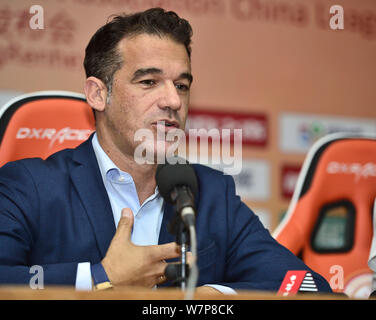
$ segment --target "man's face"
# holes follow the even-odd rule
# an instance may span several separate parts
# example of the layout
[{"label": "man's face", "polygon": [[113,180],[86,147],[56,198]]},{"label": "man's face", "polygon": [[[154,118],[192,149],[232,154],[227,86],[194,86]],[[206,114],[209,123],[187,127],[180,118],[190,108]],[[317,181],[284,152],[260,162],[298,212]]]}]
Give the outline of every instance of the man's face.
[{"label": "man's face", "polygon": [[[123,65],[114,75],[112,86],[112,92],[104,111],[105,130],[119,151],[125,156],[133,156],[135,149],[140,142],[134,141],[136,131],[140,129],[148,129],[157,137],[157,122],[163,121],[168,125],[164,126],[158,125],[158,131],[166,133],[172,130],[184,129],[188,110],[191,75],[190,61],[184,45],[179,44],[167,37],[162,38],[152,35],[143,34],[124,39],[118,44],[118,49],[123,59]],[[154,155],[156,150],[154,147]]]}]

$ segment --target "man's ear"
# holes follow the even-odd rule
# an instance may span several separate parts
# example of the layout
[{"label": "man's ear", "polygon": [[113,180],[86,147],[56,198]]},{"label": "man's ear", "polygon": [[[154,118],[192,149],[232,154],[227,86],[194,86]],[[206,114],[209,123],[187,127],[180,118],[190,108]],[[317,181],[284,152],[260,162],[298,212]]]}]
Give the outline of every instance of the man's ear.
[{"label": "man's ear", "polygon": [[86,97],[88,103],[94,110],[98,111],[102,111],[105,109],[107,96],[107,89],[105,84],[99,79],[95,77],[91,76],[86,79],[84,89]]}]

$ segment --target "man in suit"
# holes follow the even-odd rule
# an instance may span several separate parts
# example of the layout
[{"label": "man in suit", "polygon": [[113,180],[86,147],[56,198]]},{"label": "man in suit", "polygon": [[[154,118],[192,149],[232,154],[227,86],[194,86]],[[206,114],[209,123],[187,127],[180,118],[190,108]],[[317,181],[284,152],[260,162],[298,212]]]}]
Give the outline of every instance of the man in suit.
[{"label": "man in suit", "polygon": [[[152,9],[133,15],[118,16],[97,31],[87,46],[84,64],[86,73],[85,92],[89,104],[96,112],[96,133],[76,149],[67,149],[53,155],[46,160],[28,159],[10,163],[0,169],[0,283],[30,283],[30,265],[43,266],[45,284],[57,284],[74,285],[79,289],[119,287],[132,285],[151,288],[165,282],[164,272],[168,259],[179,257],[179,250],[167,228],[167,223],[173,218],[173,208],[163,201],[156,187],[155,174],[157,164],[137,164],[134,156],[138,143],[134,138],[138,129],[148,129],[156,135],[158,129],[167,134],[173,130],[184,129],[192,80],[190,57],[191,28],[188,22],[175,14],[161,9]],[[196,225],[198,242],[199,291],[232,293],[240,289],[278,290],[287,270],[308,269],[305,264],[273,239],[254,213],[236,196],[233,179],[219,172],[200,165],[194,165],[199,184]],[[330,292],[329,284],[319,275],[313,272],[319,290]],[[148,147],[154,158],[158,159],[157,143],[150,143]],[[170,146],[167,142],[163,153]]]}]

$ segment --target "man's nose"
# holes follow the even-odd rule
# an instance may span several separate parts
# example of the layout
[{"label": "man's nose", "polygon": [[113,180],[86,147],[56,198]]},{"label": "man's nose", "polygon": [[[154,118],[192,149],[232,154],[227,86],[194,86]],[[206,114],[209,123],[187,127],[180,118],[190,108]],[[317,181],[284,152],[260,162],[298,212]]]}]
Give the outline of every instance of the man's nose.
[{"label": "man's nose", "polygon": [[159,107],[162,109],[169,108],[173,110],[179,110],[181,107],[181,98],[176,88],[174,83],[170,82],[165,84],[164,89],[162,94],[163,94],[159,102]]}]

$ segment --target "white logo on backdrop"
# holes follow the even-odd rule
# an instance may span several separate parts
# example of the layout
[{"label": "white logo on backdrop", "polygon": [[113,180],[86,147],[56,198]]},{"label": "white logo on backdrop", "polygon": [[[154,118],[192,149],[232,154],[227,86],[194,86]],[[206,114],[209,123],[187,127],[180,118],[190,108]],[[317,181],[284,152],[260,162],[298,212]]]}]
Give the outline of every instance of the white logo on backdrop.
[{"label": "white logo on backdrop", "polygon": [[[238,174],[232,175],[234,179],[236,188],[236,194],[240,196],[243,199],[258,201],[265,201],[269,199],[270,193],[270,165],[268,161],[260,160],[254,160],[250,159],[244,160],[242,160],[241,170]],[[206,161],[199,163],[205,164],[209,163],[209,166],[220,171],[224,171],[223,165],[212,165],[218,161]]]},{"label": "white logo on backdrop", "polygon": [[357,118],[328,116],[306,115],[291,113],[285,113],[281,115],[279,122],[280,138],[279,146],[282,151],[290,153],[306,153],[313,144],[320,138],[328,134],[340,132],[355,133],[353,134],[361,133],[376,133],[376,120]]}]

